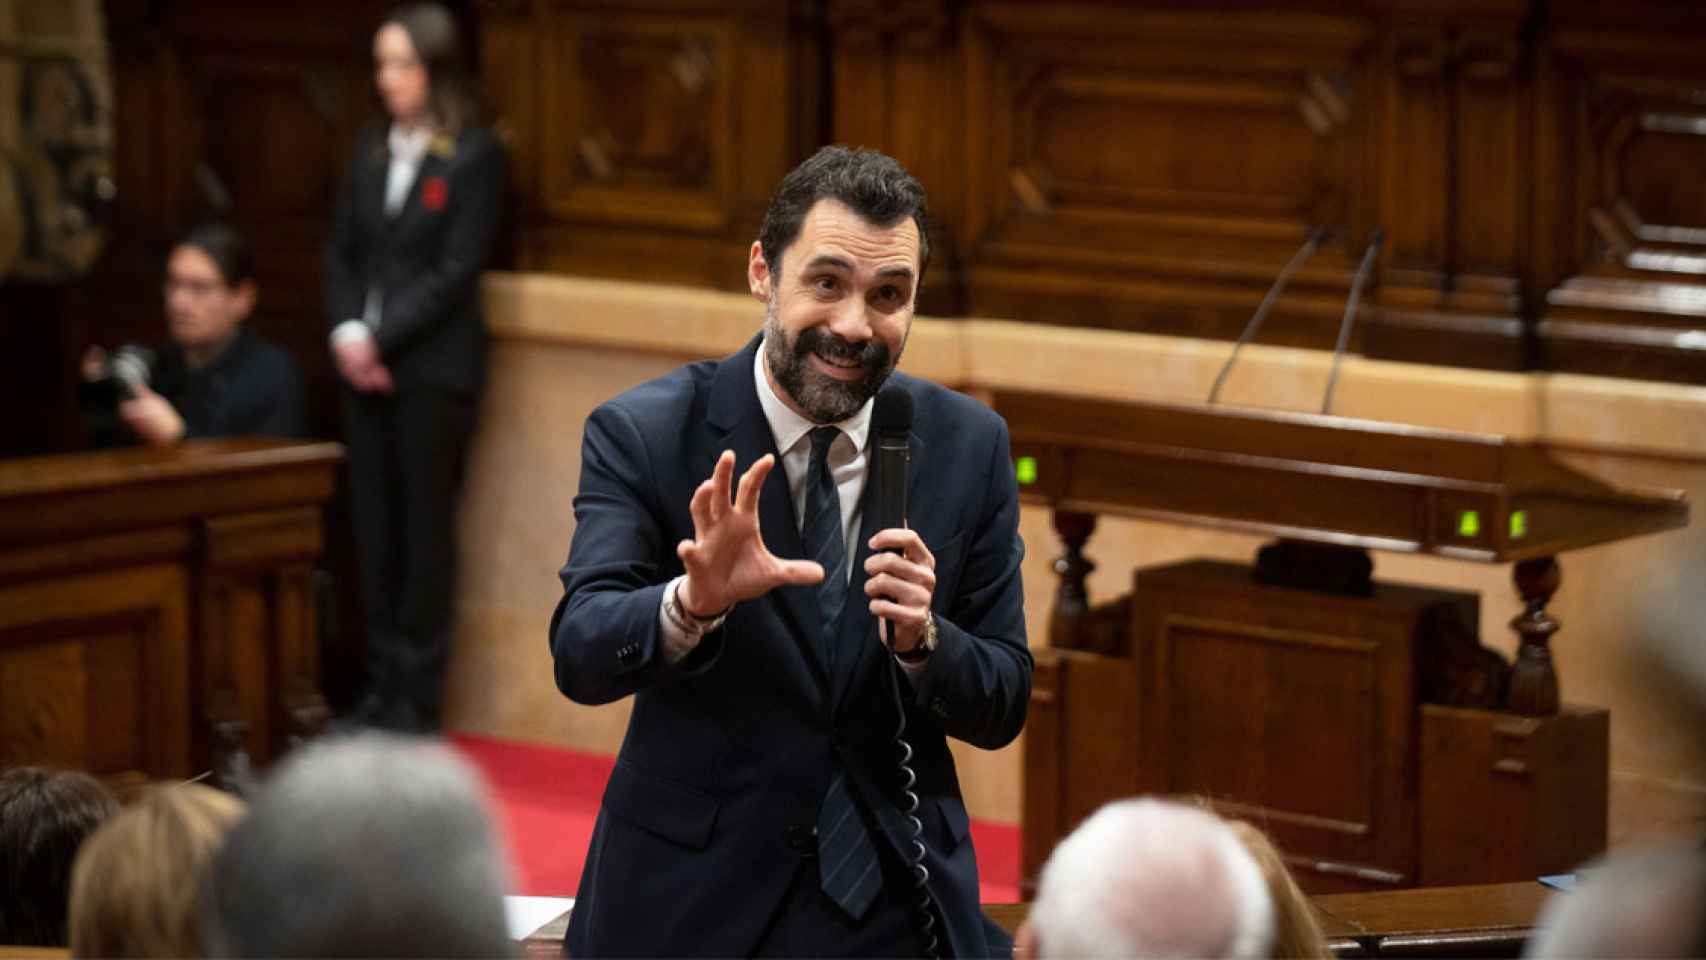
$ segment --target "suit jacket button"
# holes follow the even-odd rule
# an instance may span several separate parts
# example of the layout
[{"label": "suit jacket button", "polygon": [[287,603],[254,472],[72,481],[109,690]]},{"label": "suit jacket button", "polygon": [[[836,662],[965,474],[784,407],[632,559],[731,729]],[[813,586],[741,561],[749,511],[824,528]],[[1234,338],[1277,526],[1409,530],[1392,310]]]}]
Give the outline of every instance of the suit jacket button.
[{"label": "suit jacket button", "polygon": [[930,708],[933,713],[940,718],[945,718],[948,714],[948,707],[945,700],[941,697],[934,697],[930,704]]}]

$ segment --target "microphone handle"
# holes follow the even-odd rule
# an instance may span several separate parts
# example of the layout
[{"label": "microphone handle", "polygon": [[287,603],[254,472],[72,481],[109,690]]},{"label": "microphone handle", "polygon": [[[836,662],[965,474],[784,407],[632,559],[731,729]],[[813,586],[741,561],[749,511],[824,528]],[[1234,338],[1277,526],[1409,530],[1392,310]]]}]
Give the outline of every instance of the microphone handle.
[{"label": "microphone handle", "polygon": [[910,460],[910,451],[906,436],[879,436],[877,443],[876,477],[878,486],[875,504],[878,511],[877,526],[878,530],[905,527],[907,514],[907,491]]}]

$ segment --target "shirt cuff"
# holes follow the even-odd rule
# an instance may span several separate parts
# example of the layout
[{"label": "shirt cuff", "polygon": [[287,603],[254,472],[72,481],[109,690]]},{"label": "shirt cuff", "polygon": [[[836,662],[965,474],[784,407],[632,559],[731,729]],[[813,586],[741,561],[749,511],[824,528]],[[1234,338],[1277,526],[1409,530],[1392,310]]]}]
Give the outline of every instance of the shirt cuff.
[{"label": "shirt cuff", "polygon": [[335,348],[345,343],[360,339],[370,339],[374,336],[371,328],[363,321],[359,319],[351,319],[338,324],[331,332],[329,340],[332,347]]},{"label": "shirt cuff", "polygon": [[916,662],[907,662],[894,655],[895,661],[912,684],[916,688],[927,668],[929,663],[929,656]]},{"label": "shirt cuff", "polygon": [[[660,638],[666,661],[672,666],[679,665],[699,644],[704,635],[718,628],[726,618],[726,613],[708,622],[701,623],[691,619],[682,611],[677,601],[677,592],[684,579],[685,575],[677,577],[668,584],[662,594],[659,611]],[[672,603],[680,613],[672,616],[671,609]]]}]

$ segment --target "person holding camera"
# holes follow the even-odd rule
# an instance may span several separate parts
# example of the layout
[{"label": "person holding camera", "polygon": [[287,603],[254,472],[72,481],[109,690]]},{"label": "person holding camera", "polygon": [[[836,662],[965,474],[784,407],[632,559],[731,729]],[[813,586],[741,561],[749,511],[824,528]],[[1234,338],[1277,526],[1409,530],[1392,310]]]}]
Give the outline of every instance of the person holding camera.
[{"label": "person holding camera", "polygon": [[214,223],[194,227],[173,247],[167,262],[163,291],[170,341],[157,351],[126,344],[111,355],[94,346],[83,357],[85,427],[92,446],[117,446],[138,443],[170,445],[184,439],[239,435],[302,436],[307,432],[303,380],[296,362],[285,349],[256,337],[244,324],[256,303],[257,292],[247,248],[240,234],[230,225]]}]

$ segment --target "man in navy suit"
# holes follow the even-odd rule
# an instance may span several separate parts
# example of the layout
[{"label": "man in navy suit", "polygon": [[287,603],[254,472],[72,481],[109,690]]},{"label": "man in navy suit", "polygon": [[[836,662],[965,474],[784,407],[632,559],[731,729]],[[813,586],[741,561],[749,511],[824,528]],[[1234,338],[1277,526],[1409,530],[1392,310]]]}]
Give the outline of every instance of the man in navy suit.
[{"label": "man in navy suit", "polygon": [[[596,705],[635,695],[632,717],[596,823],[565,947],[571,956],[766,955],[919,956],[932,935],[944,956],[1005,956],[1010,946],[982,916],[970,829],[946,736],[992,750],[1013,741],[1024,723],[1032,670],[1023,616],[1016,488],[1004,421],[971,398],[893,371],[906,342],[928,253],[923,188],[890,157],[829,146],[790,173],[779,187],[749,257],[749,287],[766,308],[763,333],[730,359],[689,365],[605,403],[586,421],[576,528],[550,633],[559,688],[574,701]],[[867,470],[873,455],[872,400],[883,385],[911,395],[909,526],[879,531]],[[915,887],[892,690],[897,680],[902,693],[927,881]]]}]

